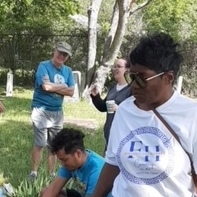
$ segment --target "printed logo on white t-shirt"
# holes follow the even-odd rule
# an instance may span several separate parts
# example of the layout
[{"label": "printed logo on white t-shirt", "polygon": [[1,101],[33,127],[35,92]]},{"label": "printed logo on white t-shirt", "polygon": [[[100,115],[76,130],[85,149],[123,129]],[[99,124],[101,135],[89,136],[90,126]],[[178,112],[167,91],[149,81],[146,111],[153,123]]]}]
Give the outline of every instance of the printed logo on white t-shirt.
[{"label": "printed logo on white t-shirt", "polygon": [[174,151],[171,145],[169,138],[157,128],[151,127],[142,127],[130,132],[130,134],[124,138],[121,142],[117,152],[117,158],[118,164],[122,173],[126,179],[136,184],[146,184],[148,185],[155,184],[167,178],[172,171],[174,167],[174,162],[173,158],[174,154]]}]

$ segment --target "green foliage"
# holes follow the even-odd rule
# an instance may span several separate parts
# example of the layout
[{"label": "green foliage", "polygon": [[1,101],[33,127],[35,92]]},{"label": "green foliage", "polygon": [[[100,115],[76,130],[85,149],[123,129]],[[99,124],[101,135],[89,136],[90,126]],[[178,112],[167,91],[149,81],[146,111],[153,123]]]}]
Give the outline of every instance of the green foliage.
[{"label": "green foliage", "polygon": [[177,0],[172,1],[164,0],[153,0],[153,2],[143,11],[145,15],[144,16],[144,20],[145,18],[147,28],[151,31],[161,31],[161,30],[169,32],[175,32],[176,35],[177,33],[177,25],[179,21],[181,16],[181,12],[183,12],[183,9],[180,9],[180,4],[181,0],[177,5]]},{"label": "green foliage", "polygon": [[[68,17],[69,14],[79,13],[87,16],[87,10],[91,4],[91,0],[61,0],[57,1],[51,0],[0,0],[0,67],[4,68],[0,73],[0,84],[6,84],[6,72],[11,68],[15,74],[14,81],[16,85],[21,85],[26,84],[33,85],[35,71],[39,62],[43,60],[51,58],[51,50],[55,41],[64,40],[70,43],[73,48],[73,57],[69,60],[68,64],[74,70],[78,70],[85,73],[87,69],[86,67],[87,59],[87,45],[88,31],[82,27],[73,20]],[[149,32],[162,31],[170,33],[175,38],[189,43],[185,48],[186,68],[191,67],[196,68],[196,60],[194,56],[196,45],[189,44],[197,41],[197,0],[152,0],[150,4],[130,17],[127,34],[124,39],[121,49],[120,55],[127,55],[139,39],[142,34]],[[102,1],[98,22],[101,28],[98,34],[96,61],[99,62],[103,54],[103,46],[110,27],[110,22],[113,10],[114,0]],[[145,0],[137,0],[136,3],[141,3]],[[191,51],[192,57],[188,55]]]},{"label": "green foliage", "polygon": [[[29,182],[28,176],[30,169],[30,156],[33,140],[33,136],[32,127],[30,119],[31,111],[31,99],[33,93],[31,89],[27,89],[20,87],[15,87],[13,97],[4,97],[4,92],[5,88],[1,87],[0,90],[0,96],[5,99],[3,102],[6,108],[6,113],[0,116],[0,177],[0,184],[6,182],[10,182],[14,186],[15,190],[15,197],[37,197],[40,190],[44,187],[51,181],[49,176],[46,170],[46,152],[44,152],[43,159],[40,166],[39,171],[38,179],[33,183]],[[76,119],[90,119],[94,118],[98,123],[99,127],[95,130],[87,129],[84,127],[79,127],[86,135],[85,139],[85,143],[86,147],[91,149],[97,152],[102,155],[104,147],[103,130],[103,124],[105,117],[105,113],[101,113],[97,111],[95,107],[84,101],[74,103],[70,102],[64,104],[65,119],[71,118]],[[75,127],[75,125],[65,125],[65,127]],[[56,165],[57,169],[59,168],[59,164]]]},{"label": "green foliage", "polygon": [[196,15],[197,17],[197,0],[188,0],[187,3],[186,7],[184,9],[184,14],[180,22],[181,23],[180,27],[180,31],[184,40],[188,40],[188,39],[193,42],[194,40],[196,43],[197,39],[197,20]]},{"label": "green foliage", "polygon": [[79,11],[79,6],[78,1],[68,0],[60,0],[56,1],[52,0],[41,0],[43,1],[35,0],[17,0],[13,1],[7,0],[2,0],[0,6],[0,10],[2,14],[0,19],[0,28],[1,32],[5,33],[27,32],[31,32],[35,29],[45,30],[46,28],[49,32],[51,30],[55,31],[53,28],[55,23],[62,26],[68,18],[68,15],[75,13]]},{"label": "green foliage", "polygon": [[147,30],[151,32],[157,31],[161,31],[168,32],[172,35],[176,37],[183,38],[185,33],[189,30],[186,24],[188,24],[192,25],[196,23],[196,9],[195,9],[197,1],[195,0],[175,0],[171,1],[167,0],[153,0],[147,8],[143,10],[144,17],[144,21],[146,25]]},{"label": "green foliage", "polygon": [[0,172],[0,187],[3,186],[4,183],[7,183],[8,180],[7,179],[2,172],[1,174]]},{"label": "green foliage", "polygon": [[51,180],[48,178],[44,176],[43,176],[41,177],[40,177],[32,183],[33,182],[31,182],[27,179],[23,180],[17,188],[13,197],[17,197],[21,196],[26,197],[37,197],[44,186],[47,186],[50,182]]}]

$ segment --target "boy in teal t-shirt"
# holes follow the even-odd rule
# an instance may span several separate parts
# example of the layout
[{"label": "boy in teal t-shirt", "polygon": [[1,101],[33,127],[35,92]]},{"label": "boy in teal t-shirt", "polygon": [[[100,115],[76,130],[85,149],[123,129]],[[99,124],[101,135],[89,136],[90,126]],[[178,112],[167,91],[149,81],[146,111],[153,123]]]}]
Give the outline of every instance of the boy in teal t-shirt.
[{"label": "boy in teal t-shirt", "polygon": [[[56,135],[51,144],[52,150],[57,156],[63,166],[59,169],[57,177],[54,180],[48,187],[42,190],[40,197],[51,197],[55,196],[62,197],[90,197],[93,193],[102,169],[105,162],[103,157],[94,152],[90,150],[85,149],[83,139],[85,136],[81,131],[73,129],[64,128]],[[65,190],[62,189],[66,186]]]}]

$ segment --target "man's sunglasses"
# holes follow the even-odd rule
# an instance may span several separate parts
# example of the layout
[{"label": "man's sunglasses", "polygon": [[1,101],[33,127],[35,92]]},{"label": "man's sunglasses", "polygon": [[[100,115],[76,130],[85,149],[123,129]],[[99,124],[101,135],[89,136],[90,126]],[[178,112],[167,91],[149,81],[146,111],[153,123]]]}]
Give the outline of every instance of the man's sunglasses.
[{"label": "man's sunglasses", "polygon": [[145,88],[147,84],[147,81],[151,80],[155,78],[164,74],[164,72],[162,72],[153,76],[148,78],[143,78],[142,75],[141,77],[139,73],[133,73],[129,71],[126,71],[124,74],[125,79],[127,82],[129,84],[133,82],[135,79],[136,84],[141,88]]}]

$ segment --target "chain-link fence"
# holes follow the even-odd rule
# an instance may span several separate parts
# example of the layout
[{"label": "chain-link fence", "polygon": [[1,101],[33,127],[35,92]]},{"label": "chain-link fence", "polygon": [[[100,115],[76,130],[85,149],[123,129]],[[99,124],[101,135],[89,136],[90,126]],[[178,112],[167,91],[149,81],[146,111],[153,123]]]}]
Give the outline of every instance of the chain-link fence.
[{"label": "chain-link fence", "polygon": [[14,77],[14,85],[21,85],[32,86],[34,79],[34,74],[39,62],[51,58],[53,46],[58,41],[66,41],[72,46],[73,50],[73,57],[75,58],[70,58],[67,64],[71,66],[73,70],[78,70],[83,71],[87,55],[87,35],[82,36],[74,35],[35,35],[25,34],[15,35],[1,34],[0,37],[0,84],[6,84],[6,76],[8,71],[12,70]]},{"label": "chain-link fence", "polygon": [[[0,34],[0,84],[1,86],[6,84],[6,79],[8,71],[12,70],[14,77],[14,85],[27,86],[33,86],[34,80],[34,75],[39,62],[51,58],[52,52],[53,47],[56,42],[61,40],[68,42],[72,46],[73,50],[73,57],[67,63],[73,70],[77,70],[82,72],[86,72],[86,62],[88,46],[88,35],[80,33],[75,35],[45,35],[17,34],[13,35],[7,34]],[[183,81],[182,92],[192,97],[196,97],[197,95],[197,52],[197,43],[188,41],[181,44],[185,60],[180,73],[183,77]],[[121,48],[121,54],[127,55],[131,49],[134,44],[139,41],[139,37],[129,36],[125,38]],[[97,58],[99,58],[101,53],[102,44],[104,44],[104,40],[102,38],[98,38]]]}]

